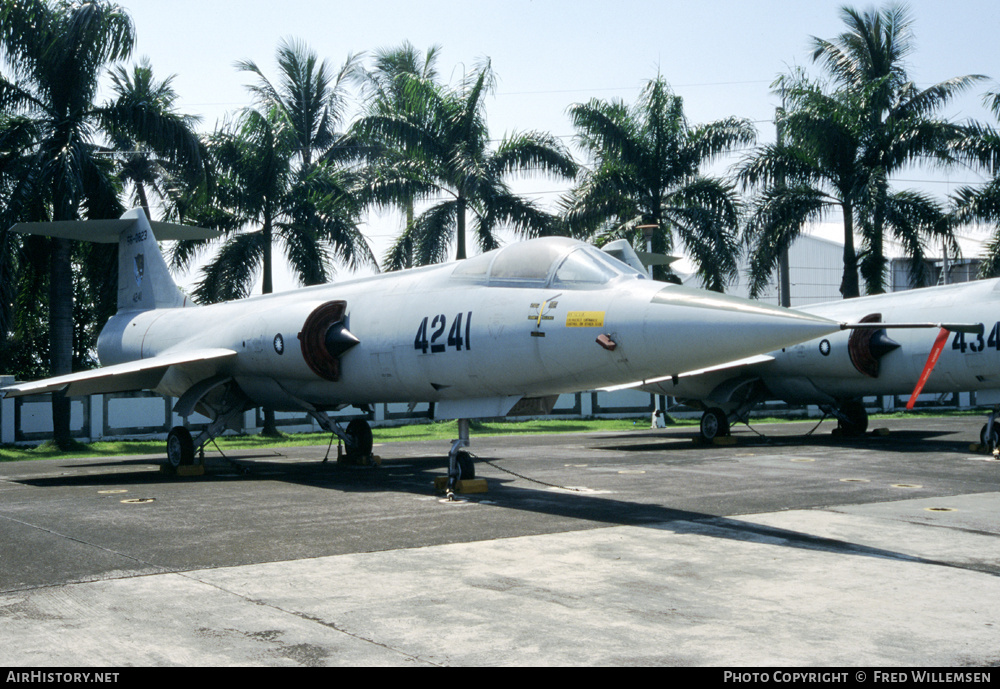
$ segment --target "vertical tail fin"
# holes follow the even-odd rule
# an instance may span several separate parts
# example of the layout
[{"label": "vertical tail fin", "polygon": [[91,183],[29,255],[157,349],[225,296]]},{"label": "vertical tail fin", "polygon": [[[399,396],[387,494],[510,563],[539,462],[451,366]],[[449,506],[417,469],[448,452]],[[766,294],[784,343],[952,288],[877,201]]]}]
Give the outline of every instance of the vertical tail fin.
[{"label": "vertical tail fin", "polygon": [[128,211],[118,220],[65,221],[45,223],[23,223],[12,226],[12,230],[21,233],[57,237],[79,241],[119,244],[118,310],[144,310],[181,307],[191,302],[179,289],[171,276],[156,240],[204,239],[216,237],[219,233],[201,228],[157,222],[151,224],[141,208]]},{"label": "vertical tail fin", "polygon": [[118,310],[149,310],[157,308],[174,308],[184,306],[186,298],[177,286],[169,272],[145,213],[142,209],[133,209],[123,215],[121,220],[130,220],[128,227],[120,232],[118,239],[119,247]]}]

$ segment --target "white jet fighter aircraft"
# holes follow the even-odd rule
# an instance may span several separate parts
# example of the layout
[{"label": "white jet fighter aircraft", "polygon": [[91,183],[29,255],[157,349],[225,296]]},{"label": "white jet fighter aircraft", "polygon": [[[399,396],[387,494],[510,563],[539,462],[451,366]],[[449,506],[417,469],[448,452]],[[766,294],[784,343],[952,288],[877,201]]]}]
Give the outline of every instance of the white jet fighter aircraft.
[{"label": "white jet fighter aircraft", "polygon": [[518,243],[466,260],[213,305],[196,306],[175,286],[157,245],[153,227],[164,240],[206,235],[204,230],[148,221],[141,209],[127,212],[120,220],[17,225],[14,231],[119,243],[118,311],[101,332],[97,348],[102,368],[3,388],[9,396],[59,392],[71,396],[144,389],[176,397],[175,411],[183,418],[196,410],[214,420],[194,439],[185,427],[174,427],[167,438],[169,464],[192,463],[195,452],[244,411],[257,406],[306,411],[343,440],[349,452],[366,456],[372,449],[371,429],[362,419],[341,428],[324,412],[379,402],[434,402],[436,418],[459,419],[460,436],[449,452],[449,483],[475,475],[470,457],[460,449],[468,445],[468,419],[503,416],[522,408],[549,410],[558,394],[704,368],[839,331],[841,325],[828,319],[647,279],[644,274],[584,243],[557,236]]},{"label": "white jet fighter aircraft", "polygon": [[[975,324],[979,327],[956,327],[952,334],[943,329],[936,338],[928,332],[913,330],[894,331],[890,337],[884,329],[835,334],[721,366],[671,377],[648,380],[639,389],[656,394],[669,395],[703,410],[700,432],[705,440],[728,434],[731,421],[745,419],[752,408],[763,401],[775,399],[795,404],[815,404],[837,417],[840,431],[851,436],[864,433],[869,422],[861,398],[866,396],[910,394],[909,409],[919,392],[935,393],[978,391],[979,402],[1000,403],[1000,280],[994,279],[803,306],[799,310],[834,320],[901,323],[947,319]],[[992,450],[1000,437],[1000,423],[993,412],[983,430],[981,442]]]}]

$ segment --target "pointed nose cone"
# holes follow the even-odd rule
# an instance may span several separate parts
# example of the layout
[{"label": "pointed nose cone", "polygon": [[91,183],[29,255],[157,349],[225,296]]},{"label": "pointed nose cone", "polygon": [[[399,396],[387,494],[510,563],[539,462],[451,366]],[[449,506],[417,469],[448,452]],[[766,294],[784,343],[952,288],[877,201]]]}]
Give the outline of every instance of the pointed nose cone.
[{"label": "pointed nose cone", "polygon": [[872,336],[869,345],[871,353],[876,359],[880,359],[887,354],[901,347],[900,343],[896,342],[888,336],[887,332],[884,329],[876,331]]},{"label": "pointed nose cone", "polygon": [[817,316],[735,297],[678,286],[670,286],[656,293],[651,300],[647,322],[647,334],[664,339],[669,343],[669,360],[665,362],[671,374],[704,368],[776,350],[838,331],[839,323]]}]

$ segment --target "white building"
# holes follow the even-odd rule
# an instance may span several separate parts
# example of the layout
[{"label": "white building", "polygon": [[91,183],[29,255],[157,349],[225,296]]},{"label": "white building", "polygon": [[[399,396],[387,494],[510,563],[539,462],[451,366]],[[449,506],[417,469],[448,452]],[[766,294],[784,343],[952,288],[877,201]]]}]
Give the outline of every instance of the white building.
[{"label": "white building", "polygon": [[[843,270],[843,256],[842,227],[834,224],[814,227],[794,242],[789,251],[789,266],[791,307],[843,298],[839,291]],[[958,239],[961,255],[957,257],[946,257],[941,247],[927,249],[928,265],[931,276],[931,284],[949,284],[976,279],[981,254],[990,233],[986,229],[966,228]],[[887,291],[902,291],[913,287],[909,275],[909,261],[901,245],[893,241],[887,241],[885,245],[886,256],[889,261],[889,274],[887,278]],[[682,275],[684,284],[701,287],[700,282],[691,264],[683,259],[673,265],[676,272]],[[747,264],[742,261],[739,281],[727,287],[726,294],[748,298],[749,290],[746,278]],[[758,300],[779,305],[777,273],[769,286]],[[861,247],[861,238],[855,237],[855,247]],[[862,281],[862,295],[866,291]]]}]

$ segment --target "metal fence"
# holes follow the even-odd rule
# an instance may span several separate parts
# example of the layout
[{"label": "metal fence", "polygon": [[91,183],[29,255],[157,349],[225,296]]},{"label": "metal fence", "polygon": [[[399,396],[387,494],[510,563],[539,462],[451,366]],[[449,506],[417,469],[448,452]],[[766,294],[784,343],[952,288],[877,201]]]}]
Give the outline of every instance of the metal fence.
[{"label": "metal fence", "polygon": [[[86,442],[108,439],[137,438],[164,438],[172,427],[181,425],[200,431],[210,420],[197,413],[183,419],[172,411],[176,399],[145,392],[95,395],[71,399],[71,432],[76,439]],[[596,418],[636,418],[638,423],[648,423],[657,403],[652,395],[632,390],[592,391],[560,395],[551,413],[542,418],[569,419]],[[41,443],[52,437],[51,403],[48,395],[0,399],[0,444]],[[430,422],[434,417],[433,404],[423,403],[413,406],[401,404],[374,404],[371,412],[363,413],[351,408],[329,415],[337,420],[366,419],[375,427]],[[950,393],[946,395],[923,395],[918,402],[921,408],[961,409],[976,406],[976,393]],[[794,406],[772,401],[754,411],[757,416],[819,417],[823,413],[815,406]],[[319,432],[321,427],[306,413],[279,413],[275,415],[278,428],[286,433]],[[258,407],[245,413],[238,433],[257,433],[263,425],[263,414]],[[865,399],[869,411],[888,411],[905,406],[905,400],[891,397]],[[661,397],[658,403],[661,409],[665,404],[674,418],[700,417],[698,410],[671,404],[669,399]],[[0,376],[0,385],[13,384],[14,378]]]},{"label": "metal fence", "polygon": [[[171,427],[183,425],[193,430],[199,430],[209,423],[209,419],[196,413],[184,419],[172,411],[176,399],[147,392],[130,392],[71,398],[71,432],[74,438],[86,442],[105,439],[128,438],[165,438]],[[649,417],[654,409],[651,395],[628,390],[612,392],[598,391],[561,395],[548,418],[571,419],[593,417],[608,418]],[[0,403],[0,443],[6,444],[42,442],[52,437],[51,401],[49,395],[2,399]],[[433,404],[425,403],[414,405],[400,404],[374,404],[371,412],[363,413],[351,408],[329,415],[340,422],[363,417],[374,426],[390,426],[433,421],[434,415]],[[281,431],[289,433],[321,431],[320,426],[306,413],[278,413],[275,420]],[[256,433],[263,427],[263,413],[258,407],[244,413],[238,433]],[[10,377],[0,377],[0,384],[7,385],[15,381]]]}]

